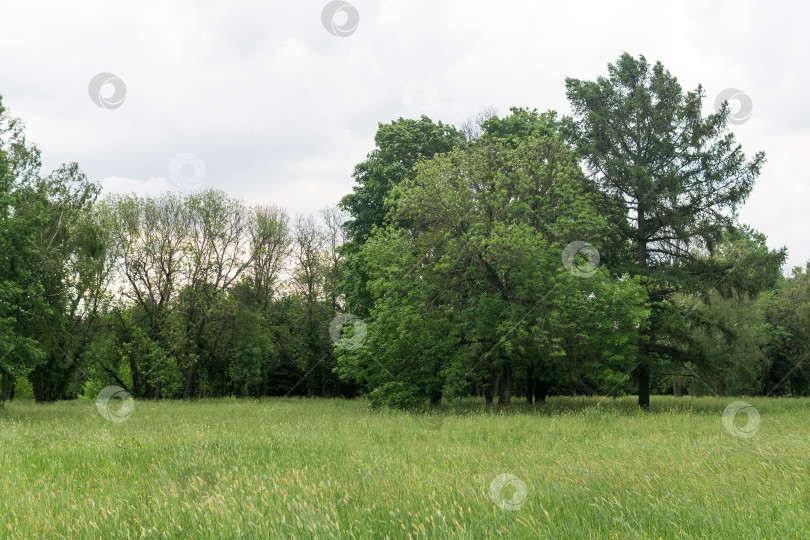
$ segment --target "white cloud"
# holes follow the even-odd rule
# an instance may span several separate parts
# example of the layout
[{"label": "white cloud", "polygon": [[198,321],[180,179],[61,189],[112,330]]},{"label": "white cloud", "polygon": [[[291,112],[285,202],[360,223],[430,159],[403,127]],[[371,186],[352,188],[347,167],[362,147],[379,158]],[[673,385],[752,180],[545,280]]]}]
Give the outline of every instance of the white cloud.
[{"label": "white cloud", "polygon": [[[207,166],[205,184],[247,199],[285,204],[292,214],[317,210],[350,191],[352,167],[372,149],[377,123],[413,114],[414,104],[402,96],[417,84],[428,85],[427,101],[436,118],[454,124],[490,105],[505,113],[511,105],[567,112],[564,77],[593,79],[624,51],[661,61],[689,90],[703,82],[709,110],[720,90],[740,87],[755,104],[750,121],[734,129],[748,154],[764,148],[770,159],[741,217],[770,237],[771,246],[788,245],[793,266],[810,259],[806,205],[810,198],[810,184],[801,157],[810,139],[810,109],[804,106],[810,75],[804,68],[807,51],[805,24],[810,7],[800,3],[739,1],[652,3],[639,0],[548,2],[461,0],[431,1],[351,0],[361,16],[358,31],[346,38],[333,36],[323,28],[320,16],[326,0],[278,3],[258,0],[104,1],[9,0],[3,4],[3,20],[14,21],[0,32],[0,88],[6,107],[26,121],[30,138],[41,146],[46,167],[73,160],[111,192],[153,193],[173,187],[167,179],[171,158],[182,153],[196,154]],[[127,83],[127,99],[119,109],[103,110],[89,100],[87,84],[98,72],[113,72]]]}]

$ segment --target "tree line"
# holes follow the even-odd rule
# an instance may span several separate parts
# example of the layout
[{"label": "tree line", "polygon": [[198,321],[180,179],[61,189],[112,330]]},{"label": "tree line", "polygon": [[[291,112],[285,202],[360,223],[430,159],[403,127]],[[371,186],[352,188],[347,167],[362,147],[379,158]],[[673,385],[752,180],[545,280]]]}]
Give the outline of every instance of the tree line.
[{"label": "tree line", "polygon": [[334,207],[294,218],[278,206],[249,205],[216,190],[151,197],[101,195],[74,163],[43,175],[37,148],[26,140],[21,122],[0,111],[0,401],[28,393],[41,402],[95,395],[108,384],[120,385],[137,398],[189,398],[228,396],[367,396],[375,406],[419,408],[470,395],[507,407],[515,395],[531,403],[551,395],[638,394],[640,407],[648,407],[650,393],[808,395],[805,361],[810,351],[810,265],[783,276],[786,249],[769,250],[764,235],[736,219],[766,161],[763,152],[747,157],[728,128],[729,105],[704,117],[702,87],[686,92],[662,65],[624,54],[594,81],[565,80],[571,116],[516,107],[502,118],[487,110],[458,128],[422,117],[379,124],[374,149],[354,169],[355,188]]}]

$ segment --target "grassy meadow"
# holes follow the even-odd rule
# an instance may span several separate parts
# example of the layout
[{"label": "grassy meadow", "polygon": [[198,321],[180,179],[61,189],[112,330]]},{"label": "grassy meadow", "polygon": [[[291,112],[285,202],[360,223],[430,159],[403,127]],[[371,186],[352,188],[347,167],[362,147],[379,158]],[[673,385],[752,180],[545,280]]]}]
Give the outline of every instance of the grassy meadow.
[{"label": "grassy meadow", "polygon": [[[119,423],[104,419],[92,400],[39,405],[27,400],[8,402],[0,412],[0,538],[222,538],[516,537],[543,538],[810,538],[810,399],[742,398],[760,412],[759,430],[751,437],[734,436],[722,424],[723,409],[737,398],[654,398],[651,413],[640,413],[629,398],[553,398],[532,408],[518,402],[507,414],[485,409],[482,402],[471,400],[448,405],[440,414],[424,415],[372,410],[367,401],[288,399],[137,402],[129,419]],[[745,424],[747,416],[738,414],[737,423]]]}]

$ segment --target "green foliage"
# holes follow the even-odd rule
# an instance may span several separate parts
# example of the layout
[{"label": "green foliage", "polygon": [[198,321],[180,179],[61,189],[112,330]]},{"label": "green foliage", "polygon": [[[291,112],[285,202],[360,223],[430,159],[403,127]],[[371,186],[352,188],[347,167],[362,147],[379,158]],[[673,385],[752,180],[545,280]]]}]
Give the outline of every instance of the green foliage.
[{"label": "green foliage", "polygon": [[352,218],[345,225],[353,242],[362,243],[370,236],[374,228],[385,226],[388,209],[386,201],[392,188],[407,178],[412,178],[415,166],[423,159],[431,159],[437,154],[448,152],[463,141],[463,134],[451,126],[433,122],[423,115],[419,120],[405,119],[401,118],[388,124],[380,123],[375,138],[376,148],[370,153],[365,161],[357,165],[353,175],[357,184],[353,189],[353,193],[345,196],[341,202],[341,207],[350,213]]},{"label": "green foliage", "polygon": [[707,302],[694,308],[696,321],[704,324],[696,324],[691,337],[694,341],[692,352],[694,361],[682,371],[686,380],[684,387],[690,395],[757,395],[762,385],[760,378],[766,365],[766,347],[770,336],[765,310],[772,300],[769,292],[754,298],[735,296],[728,298],[715,291],[710,294]]},{"label": "green foliage", "polygon": [[[659,62],[651,66],[642,55],[635,59],[625,52],[615,64],[608,64],[608,77],[598,77],[594,82],[566,78],[566,90],[573,114],[563,120],[561,128],[605,196],[604,210],[609,216],[622,207],[622,218],[618,223],[622,242],[616,246],[619,252],[611,256],[612,271],[645,277],[652,304],[651,316],[639,339],[639,399],[642,406],[649,405],[649,372],[664,360],[673,360],[683,355],[677,339],[685,331],[669,300],[676,291],[692,291],[716,282],[723,276],[722,268],[703,265],[699,255],[712,252],[734,220],[736,211],[749,195],[765,161],[760,151],[749,162],[727,126],[730,111],[727,102],[718,113],[702,117],[704,93],[702,87],[684,93],[676,79]],[[632,248],[628,253],[621,245]]]},{"label": "green foliage", "polygon": [[[121,386],[138,398],[202,398],[210,396],[354,396],[366,392],[374,405],[416,409],[472,394],[508,406],[513,395],[540,401],[553,394],[625,394],[637,378],[643,406],[651,369],[660,392],[806,394],[810,389],[805,363],[810,347],[806,272],[780,277],[786,251],[768,249],[765,236],[736,222],[736,211],[748,196],[765,160],[761,152],[748,161],[727,127],[728,109],[702,117],[702,88],[686,93],[663,66],[625,54],[595,81],[566,80],[573,116],[559,120],[556,113],[514,107],[504,118],[482,113],[462,130],[425,117],[379,124],[374,148],[354,170],[356,185],[337,207],[291,220],[281,207],[247,205],[216,190],[148,197],[116,196],[97,201],[99,189],[72,163],[43,175],[37,148],[26,140],[22,123],[0,107],[0,402],[26,392],[17,382],[25,376],[38,402],[92,396],[109,384]],[[330,322],[343,311],[363,318],[366,335],[357,348],[331,341]],[[592,251],[598,251],[601,264],[591,264]]]},{"label": "green foliage", "polygon": [[703,268],[711,269],[707,276],[722,272],[722,277],[715,283],[707,283],[706,289],[674,295],[671,312],[679,317],[674,326],[687,328],[681,336],[681,348],[686,352],[664,369],[674,374],[669,380],[693,395],[753,395],[761,392],[762,382],[761,377],[766,367],[766,347],[771,339],[772,332],[768,312],[774,300],[773,291],[781,279],[781,268],[786,254],[784,249],[777,251],[768,249],[764,235],[744,226],[726,230],[709,256],[696,259]]},{"label": "green foliage", "polygon": [[416,165],[422,161],[450,151],[464,141],[464,134],[451,126],[432,121],[424,115],[419,120],[399,119],[387,124],[380,123],[375,138],[375,149],[367,155],[367,159],[356,166],[353,176],[357,184],[353,189],[353,193],[344,196],[339,206],[350,214],[350,218],[345,222],[344,227],[350,239],[341,249],[346,258],[342,265],[344,276],[338,290],[346,295],[348,309],[362,316],[370,309],[371,301],[366,286],[369,277],[364,272],[367,263],[360,252],[360,246],[369,239],[375,228],[383,228],[389,224],[388,214],[390,207],[389,196],[393,188],[405,180],[414,177]]},{"label": "green foliage", "polygon": [[26,140],[22,123],[8,116],[0,103],[0,248],[0,372],[11,378],[30,375],[37,400],[46,400],[71,394],[76,391],[75,370],[64,358],[73,354],[83,326],[96,302],[94,283],[99,260],[105,257],[96,240],[94,223],[88,217],[100,188],[87,179],[75,163],[63,165],[46,176],[40,172],[39,150]]},{"label": "green foliage", "polygon": [[771,327],[771,339],[768,350],[768,363],[764,376],[762,392],[771,395],[782,395],[786,394],[807,396],[810,392],[810,261],[804,269],[795,266],[791,276],[780,283],[767,310],[768,321]]},{"label": "green foliage", "polygon": [[[628,305],[639,306],[642,294],[637,280],[614,280],[603,268],[591,279],[582,279],[567,272],[561,263],[564,246],[580,238],[599,239],[608,225],[596,211],[595,199],[573,157],[557,138],[538,134],[546,132],[552,117],[515,109],[513,117],[485,122],[484,127],[494,129],[471,144],[418,164],[416,177],[395,186],[390,197],[392,225],[375,231],[360,252],[367,264],[368,289],[375,303],[367,319],[369,329],[365,347],[340,352],[341,373],[354,375],[371,389],[375,403],[412,407],[422,400],[438,401],[442,395],[459,395],[485,386],[488,397],[496,395],[503,406],[509,403],[515,372],[537,371],[539,377],[554,378],[553,372],[573,378],[593,378],[585,386],[598,387],[612,376],[599,365],[604,360],[616,369],[627,370],[633,339],[628,338],[645,315],[643,309],[628,309],[614,297],[626,298]],[[573,351],[587,351],[582,357]]]}]

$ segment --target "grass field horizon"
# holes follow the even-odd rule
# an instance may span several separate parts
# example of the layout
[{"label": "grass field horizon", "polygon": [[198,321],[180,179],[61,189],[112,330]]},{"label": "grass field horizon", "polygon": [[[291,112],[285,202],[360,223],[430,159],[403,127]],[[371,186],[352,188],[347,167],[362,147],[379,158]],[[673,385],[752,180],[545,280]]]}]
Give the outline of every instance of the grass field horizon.
[{"label": "grass field horizon", "polygon": [[[632,396],[620,398],[553,397],[532,407],[517,401],[507,412],[485,407],[482,400],[461,400],[443,406],[438,413],[420,414],[372,409],[365,399],[217,399],[193,401],[137,401],[131,416],[121,423],[104,420],[92,399],[40,405],[27,400],[10,401],[0,411],[0,512],[3,516],[2,538],[67,538],[132,537],[235,537],[358,538],[372,537],[695,538],[810,538],[810,480],[807,469],[810,398],[720,398],[655,396],[650,412],[640,412]],[[730,429],[723,422],[724,410],[735,401],[748,402],[760,416],[755,431],[736,437],[733,426],[746,424],[747,414],[738,415]]]}]

